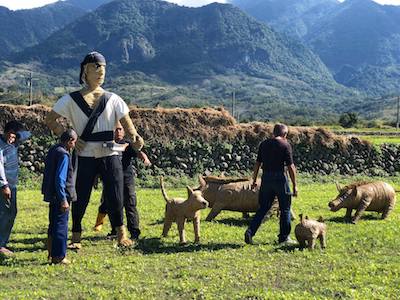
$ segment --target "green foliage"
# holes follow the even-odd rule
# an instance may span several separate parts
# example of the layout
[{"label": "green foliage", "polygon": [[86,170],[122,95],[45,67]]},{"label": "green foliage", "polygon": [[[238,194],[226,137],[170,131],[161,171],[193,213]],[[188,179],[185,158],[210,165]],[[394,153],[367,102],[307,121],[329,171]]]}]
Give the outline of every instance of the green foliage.
[{"label": "green foliage", "polygon": [[12,11],[4,7],[0,7],[0,12],[1,16],[0,21],[0,46],[0,59],[4,59],[6,56],[22,50],[23,49],[35,45],[49,37],[53,33],[74,20],[82,16],[89,11],[111,0],[86,0],[84,4],[80,1],[75,0],[59,1],[53,4],[33,9],[28,9]]},{"label": "green foliage", "polygon": [[[107,78],[105,87],[121,95],[128,103],[148,107],[159,105],[166,107],[198,107],[214,105],[222,105],[229,108],[232,90],[236,92],[238,120],[257,120],[282,121],[294,125],[316,125],[337,123],[338,115],[350,109],[368,120],[379,119],[393,121],[392,103],[388,100],[379,101],[353,89],[347,89],[337,83],[319,58],[302,44],[259,23],[230,5],[213,4],[197,9],[180,7],[161,1],[120,0],[114,1],[75,21],[44,41],[13,56],[13,63],[23,62],[13,66],[10,62],[0,66],[3,75],[0,85],[14,83],[15,92],[0,97],[0,103],[26,103],[27,95],[21,70],[32,69],[35,73],[35,89],[40,91],[36,102],[51,104],[59,95],[78,88],[77,80],[80,60],[89,51],[95,48],[104,53],[108,61]],[[382,43],[372,42],[368,32],[387,33],[387,26],[397,32],[397,26],[389,26],[397,14],[395,7],[384,7],[391,13],[379,15],[379,29],[368,28],[375,22],[369,22],[365,30],[364,18],[352,18],[360,1],[339,4],[329,0],[297,1],[233,1],[250,13],[269,14],[265,19],[276,28],[292,28],[300,37],[307,33],[306,42],[319,52],[323,61],[333,68],[336,80],[346,85],[367,91],[369,96],[398,92],[397,34],[392,34]],[[354,66],[361,57],[383,62],[377,66]],[[370,18],[376,16],[378,4],[371,5],[367,0],[367,8],[360,10]],[[332,19],[333,30],[313,30],[314,26],[319,29],[326,19]],[[82,3],[70,0],[72,6],[98,5],[101,0]],[[345,48],[371,42],[373,47],[360,46],[362,50]],[[349,23],[355,31],[343,30],[342,26]],[[386,25],[380,17],[389,19]],[[361,43],[354,43],[354,39],[361,39]],[[329,13],[340,8],[340,13]],[[373,55],[363,49],[372,49]]]},{"label": "green foliage", "polygon": [[42,174],[38,174],[29,170],[28,169],[24,167],[20,167],[18,189],[21,190],[30,190],[39,189],[41,188],[42,178]]},{"label": "green foliage", "polygon": [[[319,177],[307,178],[300,176],[299,197],[292,202],[295,213],[303,213],[316,220],[322,214],[328,227],[327,250],[321,251],[318,246],[315,251],[300,251],[296,248],[282,248],[275,244],[280,221],[275,217],[263,224],[254,239],[256,246],[246,246],[242,238],[249,220],[242,220],[241,213],[224,211],[211,223],[203,221],[209,209],[202,212],[201,245],[193,244],[193,228],[190,222],[185,225],[189,245],[179,247],[176,225],[172,225],[168,238],[160,238],[164,213],[165,203],[159,190],[138,189],[138,208],[141,215],[142,238],[136,248],[125,250],[114,247],[115,241],[105,238],[110,226],[106,223],[101,234],[90,231],[94,223],[100,199],[100,191],[94,191],[83,222],[83,249],[78,252],[68,251],[68,258],[74,262],[68,267],[48,265],[44,243],[47,233],[48,206],[41,199],[39,191],[19,191],[19,211],[9,246],[16,252],[15,257],[0,260],[0,298],[11,299],[89,299],[295,299],[396,299],[400,291],[400,262],[397,255],[398,247],[398,229],[400,225],[400,210],[398,205],[387,220],[380,220],[378,214],[367,212],[357,225],[343,223],[344,211],[330,212],[327,207],[327,202],[336,196],[337,192],[332,178]],[[178,189],[166,188],[170,197],[185,197],[186,193],[183,185]],[[396,189],[400,188],[399,178],[386,178],[390,183],[393,179]],[[339,178],[340,184],[347,184],[355,178]]]},{"label": "green foliage", "polygon": [[[237,93],[237,110],[240,119],[255,120],[284,120],[288,123],[295,124],[317,123],[321,120],[333,121],[347,101],[359,97],[354,92],[337,84],[321,61],[302,44],[276,32],[267,26],[261,24],[230,5],[213,4],[197,9],[185,8],[161,1],[120,0],[110,3],[59,31],[42,43],[19,53],[14,62],[39,62],[35,75],[39,80],[40,86],[47,94],[61,91],[59,87],[76,87],[80,59],[95,47],[106,56],[108,63],[106,87],[123,96],[129,103],[144,106],[154,106],[158,104],[169,107],[195,107],[207,105],[219,105],[230,106],[230,95],[234,89]],[[333,104],[339,104],[336,111]]]},{"label": "green foliage", "polygon": [[337,82],[349,87],[353,87],[366,92],[371,96],[377,96],[400,92],[398,81],[400,70],[400,54],[398,45],[400,38],[400,10],[398,6],[382,6],[373,1],[367,0],[339,1],[321,0],[308,1],[304,0],[284,0],[254,1],[235,0],[231,1],[259,20],[264,22],[281,32],[285,32],[294,37],[299,38],[317,54],[334,75]]},{"label": "green foliage", "polygon": [[358,122],[358,117],[356,113],[352,112],[348,112],[343,114],[342,114],[339,119],[339,124],[345,128],[347,128],[354,127]]}]

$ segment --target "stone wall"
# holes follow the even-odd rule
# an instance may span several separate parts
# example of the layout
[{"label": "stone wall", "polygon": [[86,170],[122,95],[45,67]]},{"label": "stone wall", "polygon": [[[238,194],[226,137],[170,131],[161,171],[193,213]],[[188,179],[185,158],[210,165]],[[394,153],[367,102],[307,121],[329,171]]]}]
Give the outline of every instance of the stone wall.
[{"label": "stone wall", "polygon": [[[193,176],[199,173],[209,174],[222,172],[250,172],[254,163],[259,143],[271,135],[273,125],[255,122],[246,124],[239,124],[223,109],[202,108],[198,109],[142,109],[132,108],[131,116],[140,133],[146,140],[145,150],[153,163],[152,167],[144,171],[146,175],[185,175]],[[395,175],[400,171],[400,145],[384,145],[376,147],[355,137],[351,138],[337,135],[324,129],[303,127],[289,127],[289,138],[294,150],[294,158],[299,171],[320,174],[346,174],[350,175],[361,174],[378,176]],[[33,131],[34,138],[22,145],[20,153],[22,165],[35,172],[41,172],[43,168],[44,157],[48,148],[55,140],[43,123],[44,117],[49,108],[42,106],[25,107],[21,106],[0,105],[0,117],[3,122],[0,127],[7,121],[14,118],[23,121],[27,128]]]}]

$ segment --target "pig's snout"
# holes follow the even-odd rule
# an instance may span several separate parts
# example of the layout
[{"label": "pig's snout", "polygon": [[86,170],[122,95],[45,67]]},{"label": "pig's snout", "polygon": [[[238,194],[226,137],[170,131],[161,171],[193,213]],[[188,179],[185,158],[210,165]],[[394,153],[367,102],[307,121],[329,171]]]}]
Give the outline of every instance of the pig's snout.
[{"label": "pig's snout", "polygon": [[334,208],[335,206],[333,202],[329,202],[328,205],[330,208]]}]

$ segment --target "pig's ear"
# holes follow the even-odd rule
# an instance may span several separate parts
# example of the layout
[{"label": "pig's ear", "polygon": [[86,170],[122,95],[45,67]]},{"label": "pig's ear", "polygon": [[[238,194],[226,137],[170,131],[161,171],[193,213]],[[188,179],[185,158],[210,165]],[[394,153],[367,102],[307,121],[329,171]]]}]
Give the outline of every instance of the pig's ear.
[{"label": "pig's ear", "polygon": [[205,187],[206,186],[206,182],[201,174],[200,176],[199,174],[198,181],[199,179],[199,183],[201,187]]},{"label": "pig's ear", "polygon": [[186,186],[189,198],[193,193],[193,190],[188,186]]},{"label": "pig's ear", "polygon": [[338,182],[336,180],[335,182],[336,187],[339,193],[340,191],[341,193],[342,188]]}]

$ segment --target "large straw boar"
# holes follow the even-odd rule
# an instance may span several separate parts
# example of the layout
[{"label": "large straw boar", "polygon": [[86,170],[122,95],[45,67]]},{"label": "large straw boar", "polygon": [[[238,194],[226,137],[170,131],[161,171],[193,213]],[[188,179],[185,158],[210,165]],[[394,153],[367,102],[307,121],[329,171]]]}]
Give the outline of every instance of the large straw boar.
[{"label": "large straw boar", "polygon": [[[345,221],[350,221],[354,224],[359,220],[364,211],[373,211],[382,213],[382,219],[386,219],[388,215],[394,208],[396,200],[395,191],[392,186],[385,182],[379,181],[373,182],[357,182],[341,188],[337,183],[337,187],[339,194],[334,200],[330,201],[328,205],[331,210],[335,212],[342,208],[346,208],[347,210],[345,217]],[[352,209],[357,209],[353,217],[352,216]]]},{"label": "large straw boar", "polygon": [[[251,189],[251,181],[246,178],[238,179],[211,176],[205,177],[199,176],[200,189],[202,192],[203,196],[209,203],[209,207],[212,208],[205,221],[211,221],[223,210],[234,211],[246,213],[257,211],[259,207],[258,198],[259,190],[261,183],[259,179],[256,189]],[[264,220],[269,218],[275,213],[279,211],[279,206],[278,201],[276,198],[271,208],[265,216]],[[294,214],[291,210],[291,218],[294,219]]]}]

